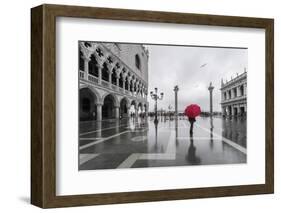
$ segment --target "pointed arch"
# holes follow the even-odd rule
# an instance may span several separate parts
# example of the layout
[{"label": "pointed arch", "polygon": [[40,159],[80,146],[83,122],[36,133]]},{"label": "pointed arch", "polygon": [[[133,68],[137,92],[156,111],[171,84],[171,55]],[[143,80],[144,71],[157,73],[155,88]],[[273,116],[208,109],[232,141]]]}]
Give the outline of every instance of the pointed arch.
[{"label": "pointed arch", "polygon": [[117,97],[114,93],[107,93],[103,95],[101,103],[104,104],[104,101],[107,96],[110,96],[112,99],[115,107],[119,107],[120,105],[120,104]]}]

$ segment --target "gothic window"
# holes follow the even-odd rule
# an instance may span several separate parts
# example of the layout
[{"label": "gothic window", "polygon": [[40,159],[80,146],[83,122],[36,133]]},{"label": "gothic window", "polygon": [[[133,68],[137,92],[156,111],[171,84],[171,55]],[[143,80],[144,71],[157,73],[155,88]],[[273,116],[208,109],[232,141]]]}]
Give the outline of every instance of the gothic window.
[{"label": "gothic window", "polygon": [[127,77],[125,80],[125,90],[129,90],[129,82]]},{"label": "gothic window", "polygon": [[231,90],[229,90],[228,93],[228,99],[231,99]]},{"label": "gothic window", "polygon": [[109,71],[107,66],[105,62],[103,65],[102,72],[102,80],[107,81],[109,81]]},{"label": "gothic window", "polygon": [[240,95],[243,96],[244,96],[244,86],[242,86],[244,85],[240,86]]},{"label": "gothic window", "polygon": [[89,74],[93,75],[94,76],[98,77],[98,63],[94,55],[91,55],[89,63]]},{"label": "gothic window", "polygon": [[112,72],[112,84],[117,85],[117,76],[115,68],[114,68]]},{"label": "gothic window", "polygon": [[82,51],[79,51],[79,70],[84,71],[85,70],[84,67],[84,62],[83,55]]},{"label": "gothic window", "polygon": [[237,97],[237,88],[235,88],[233,89],[234,93],[234,97]]},{"label": "gothic window", "polygon": [[123,88],[123,74],[121,72],[119,79],[119,87],[122,88]]},{"label": "gothic window", "polygon": [[138,69],[141,70],[141,62],[140,58],[138,54],[136,54],[135,57],[135,64]]}]

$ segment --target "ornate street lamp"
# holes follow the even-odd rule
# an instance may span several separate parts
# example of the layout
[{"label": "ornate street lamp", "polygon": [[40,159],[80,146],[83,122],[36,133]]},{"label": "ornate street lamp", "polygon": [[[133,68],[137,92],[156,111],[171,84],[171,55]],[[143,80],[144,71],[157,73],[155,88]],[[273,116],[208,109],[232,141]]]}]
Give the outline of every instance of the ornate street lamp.
[{"label": "ornate street lamp", "polygon": [[154,94],[152,90],[150,93],[151,97],[155,102],[155,116],[154,123],[156,124],[158,123],[157,112],[157,102],[158,100],[162,100],[163,98],[164,93],[162,92],[161,92],[159,97],[158,92],[158,88],[155,88],[155,90]]}]

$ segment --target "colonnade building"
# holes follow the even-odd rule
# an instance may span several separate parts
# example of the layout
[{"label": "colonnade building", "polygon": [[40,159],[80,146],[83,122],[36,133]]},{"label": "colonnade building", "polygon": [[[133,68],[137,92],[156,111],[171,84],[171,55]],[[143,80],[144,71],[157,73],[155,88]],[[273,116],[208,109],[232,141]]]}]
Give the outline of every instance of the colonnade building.
[{"label": "colonnade building", "polygon": [[148,60],[149,56],[148,51],[143,45],[134,44],[112,43],[104,43],[85,41],[79,41],[79,107],[80,119],[81,121],[90,120],[95,120],[99,121],[107,119],[115,119],[124,118],[129,116],[129,110],[133,105],[135,115],[137,115],[141,112],[147,114],[148,108],[147,96],[148,92]]},{"label": "colonnade building", "polygon": [[242,74],[238,75],[234,78],[229,81],[221,81],[221,102],[222,112],[223,116],[245,116],[247,111],[247,74],[246,69]]}]

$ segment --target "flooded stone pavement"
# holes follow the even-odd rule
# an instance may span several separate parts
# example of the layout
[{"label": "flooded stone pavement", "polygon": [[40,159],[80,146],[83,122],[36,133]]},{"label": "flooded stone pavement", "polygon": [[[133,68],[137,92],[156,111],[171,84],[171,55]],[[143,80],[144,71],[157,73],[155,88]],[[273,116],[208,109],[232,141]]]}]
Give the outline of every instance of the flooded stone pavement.
[{"label": "flooded stone pavement", "polygon": [[194,131],[193,135],[189,135],[189,122],[181,116],[176,124],[175,120],[170,120],[160,116],[158,125],[154,125],[153,118],[141,119],[130,119],[118,121],[105,121],[101,123],[95,122],[80,122],[79,155],[79,170],[86,170],[103,169],[132,168],[178,166],[199,165],[232,164],[246,163],[247,158],[246,141],[246,119],[238,118],[227,119],[215,116],[212,120],[208,117],[198,117],[194,127]]}]

